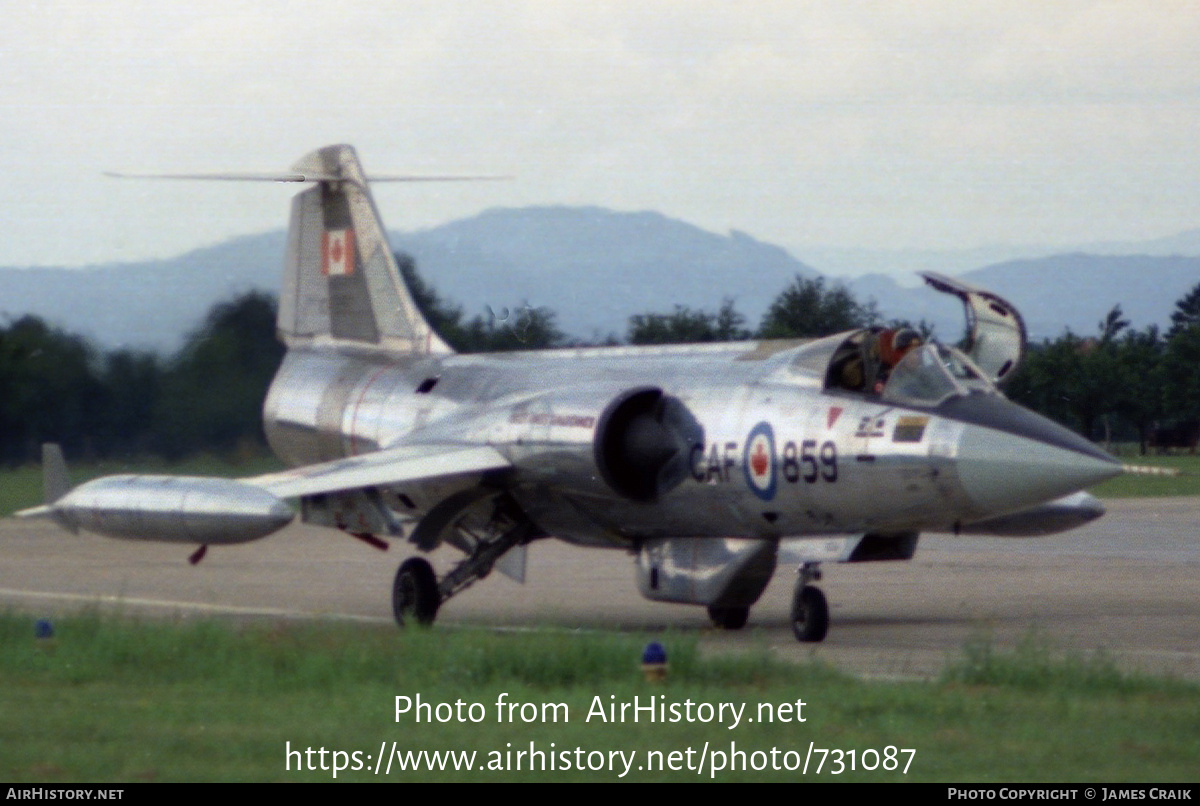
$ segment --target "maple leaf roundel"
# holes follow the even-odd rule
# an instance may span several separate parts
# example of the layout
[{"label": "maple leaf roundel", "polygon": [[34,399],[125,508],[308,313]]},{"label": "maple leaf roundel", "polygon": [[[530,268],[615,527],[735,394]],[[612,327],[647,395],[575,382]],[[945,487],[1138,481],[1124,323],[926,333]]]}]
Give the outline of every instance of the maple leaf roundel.
[{"label": "maple leaf roundel", "polygon": [[773,432],[769,423],[764,421],[757,424],[749,433],[746,440],[743,455],[743,467],[748,487],[760,498],[768,501],[773,499],[777,488],[777,464]]}]

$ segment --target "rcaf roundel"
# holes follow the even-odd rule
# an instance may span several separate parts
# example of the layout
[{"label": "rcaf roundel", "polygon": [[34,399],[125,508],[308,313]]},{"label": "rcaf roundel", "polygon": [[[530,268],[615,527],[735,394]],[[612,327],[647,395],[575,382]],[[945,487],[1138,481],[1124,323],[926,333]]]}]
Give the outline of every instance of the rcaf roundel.
[{"label": "rcaf roundel", "polygon": [[343,275],[349,275],[353,273],[355,264],[354,235],[353,229],[325,230],[322,235],[322,273],[328,276]]},{"label": "rcaf roundel", "polygon": [[747,483],[751,491],[764,500],[773,500],[777,486],[777,466],[773,434],[770,424],[764,421],[756,425],[750,432],[745,443],[743,462],[743,467]]}]

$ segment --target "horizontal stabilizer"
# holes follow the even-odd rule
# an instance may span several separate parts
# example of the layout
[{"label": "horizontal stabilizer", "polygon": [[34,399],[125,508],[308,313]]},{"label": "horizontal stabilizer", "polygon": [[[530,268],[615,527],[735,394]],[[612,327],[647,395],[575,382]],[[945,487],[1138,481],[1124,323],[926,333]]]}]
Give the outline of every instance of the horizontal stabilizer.
[{"label": "horizontal stabilizer", "polygon": [[[216,173],[168,174],[113,172],[103,172],[106,177],[128,179],[149,179],[264,182],[287,183],[322,182],[346,181],[346,177],[332,173],[300,173],[296,172],[278,173]],[[373,175],[365,178],[365,182],[441,182],[464,181],[496,181],[511,180],[512,176],[476,175],[437,175],[433,176],[411,175]]]},{"label": "horizontal stabilizer", "polygon": [[153,173],[108,172],[109,176],[120,178],[305,183],[315,184],[294,197],[277,323],[279,335],[289,348],[334,345],[396,357],[414,355],[448,355],[453,352],[425,318],[400,273],[368,185],[372,182],[447,182],[504,180],[512,177],[489,175],[366,175],[352,146],[332,145],[303,156],[290,170],[281,172]]}]

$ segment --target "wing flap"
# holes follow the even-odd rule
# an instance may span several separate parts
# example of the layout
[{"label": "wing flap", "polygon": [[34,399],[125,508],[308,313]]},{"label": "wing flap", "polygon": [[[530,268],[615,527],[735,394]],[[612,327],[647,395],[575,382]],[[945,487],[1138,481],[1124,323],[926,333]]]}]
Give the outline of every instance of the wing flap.
[{"label": "wing flap", "polygon": [[507,468],[512,465],[493,447],[434,444],[399,446],[349,458],[244,479],[240,481],[268,491],[281,498],[287,498],[339,492],[356,489],[392,486],[410,482]]}]

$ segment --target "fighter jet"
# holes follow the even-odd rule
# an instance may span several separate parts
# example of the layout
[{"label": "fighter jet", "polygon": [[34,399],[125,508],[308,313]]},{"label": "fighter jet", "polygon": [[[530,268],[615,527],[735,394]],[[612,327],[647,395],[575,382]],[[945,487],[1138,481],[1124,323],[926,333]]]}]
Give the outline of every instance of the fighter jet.
[{"label": "fighter jet", "polygon": [[292,470],[237,480],[162,476],[109,476],[70,489],[60,453],[46,453],[47,503],[22,515],[51,517],[64,526],[117,537],[199,544],[194,563],[209,546],[264,538],[294,520],[293,498],[301,521],[347,532],[377,547],[397,540],[422,553],[446,543],[462,552],[462,561],[439,579],[428,560],[415,555],[398,566],[391,602],[398,624],[432,623],[440,607],[495,568],[523,580],[526,545],[552,537],[583,547],[617,549],[633,554],[639,591],[652,600],[702,605],[718,627],[740,629],[781,561],[798,565],[791,620],[797,640],[821,641],[829,626],[829,604],[817,586],[822,563],[910,560],[922,531],[1019,537],[1062,531],[1099,516],[1104,510],[1082,489],[1120,473],[1121,465],[1087,440],[1011,402],[997,389],[1019,365],[1027,335],[1018,311],[998,296],[941,275],[925,275],[931,287],[962,299],[971,332],[964,349],[923,340],[912,331],[866,328],[810,341],[762,341],[696,346],[582,348],[490,355],[456,354],[425,320],[401,278],[360,162],[351,146],[334,145],[307,155],[286,175],[249,178],[312,183],[294,198],[277,330],[288,351],[264,402],[268,444]]}]

